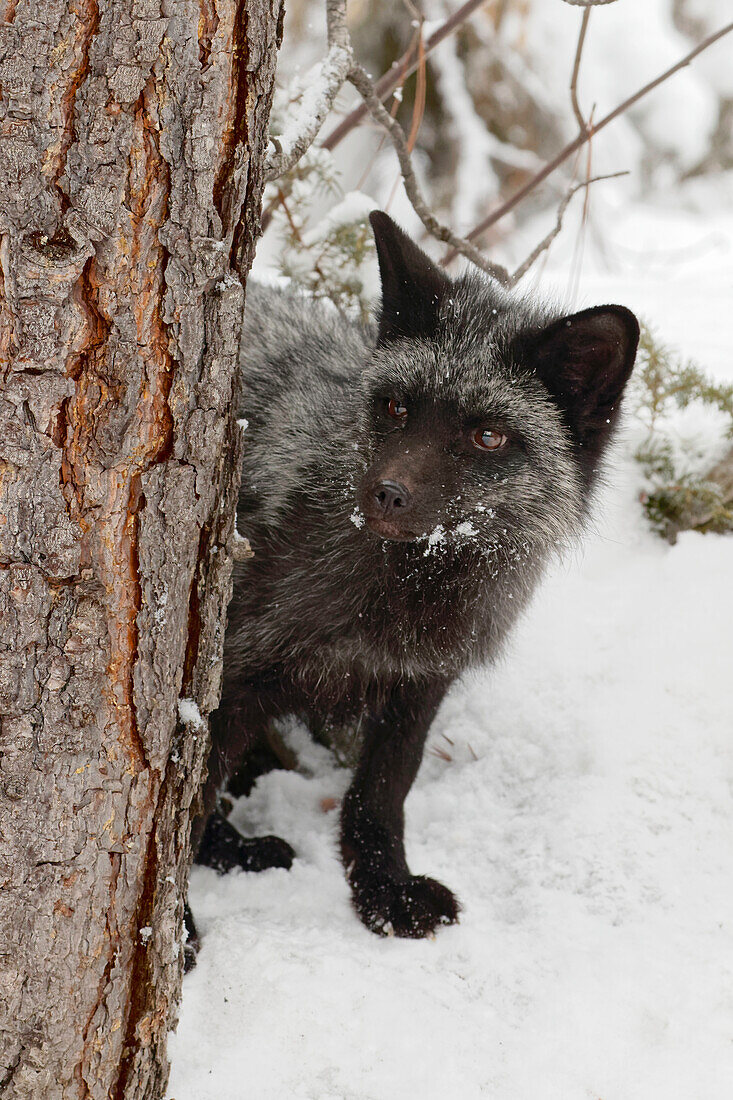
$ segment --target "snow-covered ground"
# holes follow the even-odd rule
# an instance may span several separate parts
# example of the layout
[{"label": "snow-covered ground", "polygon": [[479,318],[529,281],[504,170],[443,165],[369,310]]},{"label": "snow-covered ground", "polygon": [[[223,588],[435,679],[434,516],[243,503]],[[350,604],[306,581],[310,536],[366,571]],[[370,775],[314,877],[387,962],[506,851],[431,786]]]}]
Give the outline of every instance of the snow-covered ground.
[{"label": "snow-covered ground", "polygon": [[[342,795],[348,778],[300,729],[293,732],[303,770],[269,774],[235,810],[237,824],[249,833],[275,832],[291,841],[299,854],[292,870],[218,877],[210,870],[194,869],[190,899],[203,940],[196,970],[186,979],[180,1025],[172,1040],[173,1074],[167,1095],[178,1100],[446,1100],[731,1100],[733,1083],[733,538],[686,533],[673,548],[649,533],[637,501],[640,473],[628,456],[634,429],[630,424],[616,451],[610,477],[585,545],[550,577],[522,623],[502,664],[455,687],[436,720],[424,764],[406,806],[408,855],[413,871],[433,874],[455,889],[464,906],[460,923],[423,942],[376,938],[356,921],[336,851],[337,813],[322,810],[321,800]],[[733,379],[733,218],[712,216],[704,201],[699,214],[663,209],[608,210],[605,262],[597,262],[589,239],[576,307],[605,300],[625,303],[658,328],[661,337],[720,378]],[[565,296],[571,277],[574,234],[571,226],[543,275],[542,286]]]}]

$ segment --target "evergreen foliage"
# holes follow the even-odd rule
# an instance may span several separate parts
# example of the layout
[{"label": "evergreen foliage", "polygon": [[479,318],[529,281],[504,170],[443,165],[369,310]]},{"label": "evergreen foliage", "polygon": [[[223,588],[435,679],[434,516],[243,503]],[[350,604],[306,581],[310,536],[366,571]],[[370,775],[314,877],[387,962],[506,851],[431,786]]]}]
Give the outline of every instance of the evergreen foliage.
[{"label": "evergreen foliage", "polygon": [[[291,284],[317,298],[330,300],[344,313],[365,322],[369,320],[373,288],[369,279],[375,251],[368,215],[375,202],[359,192],[344,194],[335,160],[330,152],[314,145],[292,169],[267,189],[266,202],[277,196],[279,202],[274,211],[273,227],[281,242],[277,263],[280,274],[290,280]],[[299,96],[296,91],[295,99],[277,95],[272,117],[272,130],[282,129],[285,114],[292,109]]]},{"label": "evergreen foliage", "polygon": [[675,412],[696,405],[715,409],[724,414],[728,435],[733,438],[733,385],[716,383],[693,363],[681,361],[673,350],[660,342],[648,327],[642,326],[637,365],[631,390],[631,397],[637,416],[647,428],[646,436],[633,455],[643,469],[649,485],[640,498],[652,528],[673,542],[679,530],[691,527],[703,531],[727,532],[733,529],[733,503],[721,484],[709,476],[710,472],[700,468],[699,456],[678,438],[673,421]]},{"label": "evergreen foliage", "polygon": [[290,279],[292,284],[306,291],[316,298],[329,299],[343,312],[366,323],[370,317],[371,297],[365,281],[366,267],[376,254],[367,210],[350,210],[346,217],[326,217],[310,229],[308,216],[291,215],[284,227],[284,243],[279,256],[279,272]]}]

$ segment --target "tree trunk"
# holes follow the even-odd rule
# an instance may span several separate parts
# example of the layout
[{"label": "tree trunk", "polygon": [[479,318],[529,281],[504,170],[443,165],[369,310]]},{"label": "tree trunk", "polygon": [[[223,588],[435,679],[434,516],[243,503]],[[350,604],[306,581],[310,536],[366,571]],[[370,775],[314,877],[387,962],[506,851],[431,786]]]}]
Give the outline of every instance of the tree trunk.
[{"label": "tree trunk", "polygon": [[189,827],[208,748],[205,718],[218,700],[241,440],[233,403],[243,297],[242,274],[249,268],[257,229],[281,0],[3,0],[0,55],[0,688],[0,1095],[31,1100],[163,1097],[167,1077],[166,1034],[175,1024],[182,968],[181,917],[189,859]]}]

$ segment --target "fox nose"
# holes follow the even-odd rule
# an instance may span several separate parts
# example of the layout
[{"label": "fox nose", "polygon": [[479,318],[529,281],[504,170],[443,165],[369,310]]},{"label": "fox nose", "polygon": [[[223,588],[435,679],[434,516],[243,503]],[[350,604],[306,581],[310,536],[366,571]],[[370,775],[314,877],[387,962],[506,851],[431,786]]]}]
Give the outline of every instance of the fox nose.
[{"label": "fox nose", "polygon": [[391,480],[383,480],[374,485],[373,496],[384,516],[389,516],[398,511],[404,512],[410,509],[412,504],[411,494],[405,485]]}]

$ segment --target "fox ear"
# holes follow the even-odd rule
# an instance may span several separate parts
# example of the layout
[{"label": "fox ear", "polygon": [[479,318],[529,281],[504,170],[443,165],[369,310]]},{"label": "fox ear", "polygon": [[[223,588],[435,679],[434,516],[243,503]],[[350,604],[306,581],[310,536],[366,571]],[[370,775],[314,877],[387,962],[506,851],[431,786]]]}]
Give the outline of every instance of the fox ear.
[{"label": "fox ear", "polygon": [[376,244],[382,287],[382,306],[379,321],[379,341],[402,337],[429,336],[436,330],[440,305],[452,287],[451,279],[382,211],[372,211],[370,218]]},{"label": "fox ear", "polygon": [[591,308],[556,321],[535,338],[533,353],[538,375],[565,414],[569,427],[580,443],[592,451],[599,451],[611,432],[617,416],[620,398],[633,368],[639,336],[639,326],[635,315],[622,306],[612,305]]}]

